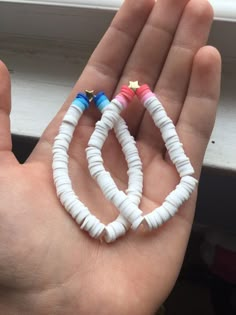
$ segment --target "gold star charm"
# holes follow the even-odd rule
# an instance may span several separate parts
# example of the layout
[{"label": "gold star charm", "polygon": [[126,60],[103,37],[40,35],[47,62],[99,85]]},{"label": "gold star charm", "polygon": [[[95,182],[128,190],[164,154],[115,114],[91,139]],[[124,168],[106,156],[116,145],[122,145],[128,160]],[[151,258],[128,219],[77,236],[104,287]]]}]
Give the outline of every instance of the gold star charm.
[{"label": "gold star charm", "polygon": [[129,85],[128,87],[134,91],[135,93],[137,89],[141,87],[140,86],[138,82],[139,81],[131,81],[130,80]]},{"label": "gold star charm", "polygon": [[88,98],[90,103],[93,99],[94,97],[94,90],[85,90],[86,95]]}]

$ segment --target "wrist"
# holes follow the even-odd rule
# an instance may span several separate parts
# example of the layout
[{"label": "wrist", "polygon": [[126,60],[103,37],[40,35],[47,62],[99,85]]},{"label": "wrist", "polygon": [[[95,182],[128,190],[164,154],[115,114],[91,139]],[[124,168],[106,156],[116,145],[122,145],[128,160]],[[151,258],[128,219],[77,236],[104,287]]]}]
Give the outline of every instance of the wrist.
[{"label": "wrist", "polygon": [[0,289],[0,314],[15,315],[27,315],[31,314],[36,315],[54,315],[71,314],[76,315],[76,312],[69,312],[66,308],[66,299],[62,300],[62,294],[59,289],[55,288],[48,289],[44,291],[33,291],[27,292],[9,289],[3,288],[5,289]]},{"label": "wrist", "polygon": [[[124,291],[124,287],[118,285],[114,291],[114,283],[110,283],[110,287],[101,283],[100,286],[96,280],[96,285],[83,286],[83,288],[78,288],[78,283],[63,284],[58,287],[49,287],[43,290],[33,290],[29,292],[24,292],[24,290],[0,289],[0,314],[15,315],[27,315],[31,314],[36,315],[90,315],[111,315],[128,315],[132,314],[141,315],[150,315],[154,314],[157,307],[156,303],[153,303],[153,299],[149,296],[150,300],[145,296],[141,297],[128,287]],[[119,291],[119,287],[123,289]]]}]

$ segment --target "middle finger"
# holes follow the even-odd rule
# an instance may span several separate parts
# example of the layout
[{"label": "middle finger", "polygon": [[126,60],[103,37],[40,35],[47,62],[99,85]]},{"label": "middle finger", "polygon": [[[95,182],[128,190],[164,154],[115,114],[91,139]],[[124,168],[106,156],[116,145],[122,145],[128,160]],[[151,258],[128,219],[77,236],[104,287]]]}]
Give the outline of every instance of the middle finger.
[{"label": "middle finger", "polygon": [[[135,81],[137,80],[141,83],[146,83],[153,87],[154,87],[162,69],[167,55],[175,34],[175,32],[181,18],[182,13],[189,0],[158,0],[155,5],[149,17],[129,58],[125,68],[120,82],[118,88],[123,84],[127,84],[131,80]],[[142,118],[144,111],[143,106],[138,106],[138,102],[133,102],[129,107],[124,114],[124,117],[128,124],[132,134],[135,134]],[[135,120],[134,117],[134,110],[135,112]]]}]

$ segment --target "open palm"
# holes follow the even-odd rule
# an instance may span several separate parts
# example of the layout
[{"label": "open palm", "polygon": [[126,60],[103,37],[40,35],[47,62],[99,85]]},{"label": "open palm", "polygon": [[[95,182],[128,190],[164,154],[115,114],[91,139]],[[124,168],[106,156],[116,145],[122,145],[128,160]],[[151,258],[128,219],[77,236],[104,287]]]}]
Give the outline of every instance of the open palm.
[{"label": "open palm", "polygon": [[[205,46],[212,20],[212,9],[206,0],[160,0],[156,3],[152,0],[126,0],[107,32],[95,51],[65,104],[46,130],[26,163],[20,166],[11,152],[9,121],[10,99],[10,82],[8,73],[4,65],[0,64],[0,78],[2,83],[0,89],[0,242],[0,314],[153,314],[168,295],[173,286],[181,266],[194,214],[196,194],[181,208],[176,216],[155,232],[130,232],[115,243],[108,245],[92,239],[76,225],[60,204],[56,196],[51,170],[53,140],[57,133],[62,117],[77,92],[87,89],[104,90],[110,98],[118,91],[121,85],[133,80],[149,84],[158,95],[177,128],[181,140],[196,170],[195,177],[199,177],[204,154],[214,122],[220,82],[220,56],[214,48]],[[162,139],[151,118],[138,101],[134,101],[123,115],[136,142],[143,162],[144,180],[144,192],[140,208],[147,212],[160,205],[178,181],[177,173],[168,158]],[[100,115],[92,105],[79,122],[69,151],[70,159],[69,169],[75,191],[90,210],[105,222],[112,220],[118,213],[105,199],[88,171],[85,152],[88,140]],[[103,151],[106,166],[121,189],[127,188],[127,167],[114,133],[110,134]]]}]

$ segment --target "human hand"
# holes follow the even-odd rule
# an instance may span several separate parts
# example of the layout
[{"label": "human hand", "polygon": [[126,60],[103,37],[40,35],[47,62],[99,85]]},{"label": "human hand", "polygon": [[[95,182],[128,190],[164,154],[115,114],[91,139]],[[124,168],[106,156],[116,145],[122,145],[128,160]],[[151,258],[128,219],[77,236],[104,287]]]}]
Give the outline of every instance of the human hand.
[{"label": "human hand", "polygon": [[[181,141],[196,170],[195,177],[199,178],[204,153],[213,127],[220,86],[220,56],[214,48],[205,46],[212,20],[212,9],[206,0],[160,0],[156,3],[152,0],[126,0],[107,32],[92,56],[65,104],[43,134],[37,146],[25,164],[19,165],[11,151],[11,143],[9,121],[10,97],[10,78],[3,63],[0,68],[0,79],[2,83],[0,89],[0,237],[0,309],[2,314],[64,314],[153,314],[170,292],[179,273],[191,229],[196,199],[196,193],[181,208],[176,216],[156,231],[149,233],[141,232],[129,232],[125,237],[110,245],[93,240],[76,225],[57,199],[52,177],[52,145],[62,118],[77,92],[87,89],[104,90],[110,98],[118,91],[121,85],[135,80],[149,84],[158,95],[177,128]],[[159,132],[142,106],[136,100],[123,114],[132,134],[135,138],[143,162],[144,178],[144,195],[140,208],[147,212],[160,205],[179,180],[177,174],[168,158]],[[82,117],[77,128],[69,151],[70,159],[70,172],[73,184],[81,199],[98,217],[108,222],[117,214],[104,198],[88,172],[85,151],[88,140],[100,115],[95,108],[90,108]],[[119,146],[111,133],[103,151],[106,167],[121,188],[125,189],[127,185],[127,167]]]}]

